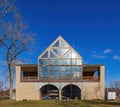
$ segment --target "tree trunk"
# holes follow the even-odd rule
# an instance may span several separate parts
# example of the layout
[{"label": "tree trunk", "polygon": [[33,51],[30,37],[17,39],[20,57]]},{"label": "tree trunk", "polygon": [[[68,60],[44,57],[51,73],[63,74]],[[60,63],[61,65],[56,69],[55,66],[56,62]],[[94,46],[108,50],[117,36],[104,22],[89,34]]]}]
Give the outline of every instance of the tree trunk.
[{"label": "tree trunk", "polygon": [[13,83],[15,70],[15,68],[14,70],[15,66],[14,68],[15,64],[16,63],[12,62],[11,71],[10,69],[11,72],[9,74],[10,78],[9,76],[10,80],[10,85],[9,83],[10,87],[9,93],[10,95],[10,99],[12,99],[13,95]]},{"label": "tree trunk", "polygon": [[10,99],[12,99],[13,95],[13,80],[10,80],[10,84],[9,95]]}]

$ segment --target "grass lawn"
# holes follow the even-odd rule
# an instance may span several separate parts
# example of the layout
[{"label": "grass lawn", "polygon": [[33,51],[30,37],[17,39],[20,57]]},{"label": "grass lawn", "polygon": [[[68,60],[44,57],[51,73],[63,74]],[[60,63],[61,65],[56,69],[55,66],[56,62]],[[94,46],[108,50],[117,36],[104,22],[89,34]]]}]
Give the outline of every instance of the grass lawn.
[{"label": "grass lawn", "polygon": [[53,100],[49,101],[51,100],[43,101],[16,101],[4,100],[0,100],[0,107],[120,107],[120,101],[78,101],[80,100],[74,101],[57,101]]}]

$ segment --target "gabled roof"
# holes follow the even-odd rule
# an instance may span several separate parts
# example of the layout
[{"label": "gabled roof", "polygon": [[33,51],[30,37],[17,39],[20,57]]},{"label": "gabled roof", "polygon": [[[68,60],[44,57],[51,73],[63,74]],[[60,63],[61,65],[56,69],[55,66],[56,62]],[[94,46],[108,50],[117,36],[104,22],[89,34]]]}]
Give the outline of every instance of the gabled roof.
[{"label": "gabled roof", "polygon": [[82,59],[81,55],[74,49],[73,48],[65,39],[64,40],[62,36],[60,36],[54,41],[53,42],[41,55],[40,54],[38,58],[40,59],[41,58],[59,58],[59,57],[63,58],[67,57],[72,58],[81,58]]}]

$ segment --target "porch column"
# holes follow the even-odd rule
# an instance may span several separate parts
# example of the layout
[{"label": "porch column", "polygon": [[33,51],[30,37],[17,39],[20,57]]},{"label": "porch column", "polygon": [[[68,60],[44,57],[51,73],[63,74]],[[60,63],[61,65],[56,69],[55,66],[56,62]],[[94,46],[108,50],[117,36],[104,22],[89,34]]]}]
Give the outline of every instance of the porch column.
[{"label": "porch column", "polygon": [[61,89],[59,89],[59,100],[63,99],[62,98],[61,95],[62,97],[61,93]]},{"label": "porch column", "polygon": [[101,93],[100,91],[101,97],[104,101],[105,97],[104,98],[105,94],[104,96],[105,93],[104,82],[104,70],[105,70],[104,66],[100,66],[100,89]]}]

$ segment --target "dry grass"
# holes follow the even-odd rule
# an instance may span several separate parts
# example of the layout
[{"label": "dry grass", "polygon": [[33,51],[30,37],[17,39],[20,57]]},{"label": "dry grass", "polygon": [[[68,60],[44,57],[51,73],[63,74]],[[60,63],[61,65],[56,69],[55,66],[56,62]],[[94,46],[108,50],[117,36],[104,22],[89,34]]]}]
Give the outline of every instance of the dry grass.
[{"label": "dry grass", "polygon": [[15,101],[5,100],[1,100],[0,103],[0,107],[120,107],[120,101],[78,101],[80,100],[76,101],[57,101],[53,100],[49,101],[51,100],[45,101]]}]

